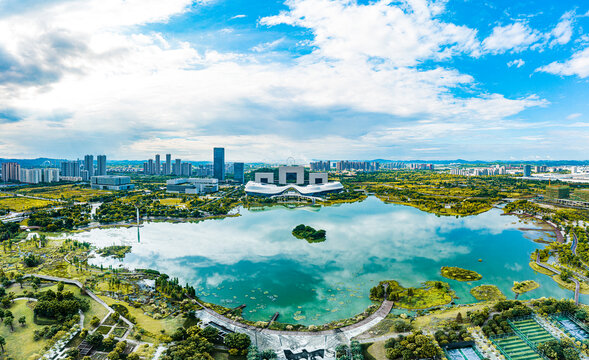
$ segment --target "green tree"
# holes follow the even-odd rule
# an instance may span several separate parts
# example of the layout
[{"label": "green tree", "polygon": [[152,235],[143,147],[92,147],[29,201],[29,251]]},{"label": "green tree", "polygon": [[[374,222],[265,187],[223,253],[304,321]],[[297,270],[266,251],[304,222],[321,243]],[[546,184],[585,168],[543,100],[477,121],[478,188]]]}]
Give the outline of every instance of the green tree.
[{"label": "green tree", "polygon": [[14,323],[13,325],[14,318],[11,316],[7,316],[6,318],[5,316],[4,322],[5,326],[10,327],[11,331],[14,331]]},{"label": "green tree", "polygon": [[4,351],[4,346],[6,345],[6,341],[4,337],[0,336],[0,347],[2,351],[3,353]]},{"label": "green tree", "polygon": [[23,327],[25,326],[26,322],[26,318],[25,316],[21,316],[18,320],[19,324]]}]

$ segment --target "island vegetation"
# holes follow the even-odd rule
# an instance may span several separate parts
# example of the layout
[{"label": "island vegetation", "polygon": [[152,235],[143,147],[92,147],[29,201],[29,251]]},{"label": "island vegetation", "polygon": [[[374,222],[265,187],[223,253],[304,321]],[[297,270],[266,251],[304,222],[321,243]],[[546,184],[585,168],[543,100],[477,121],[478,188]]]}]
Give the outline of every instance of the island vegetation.
[{"label": "island vegetation", "polygon": [[97,253],[104,257],[113,257],[119,259],[123,259],[126,255],[127,254],[131,252],[132,248],[131,246],[117,245],[114,245],[102,248],[96,250]]},{"label": "island vegetation", "polygon": [[512,286],[512,291],[516,293],[517,294],[522,294],[529,291],[533,290],[539,287],[540,286],[536,281],[532,280],[527,280],[520,282],[514,281],[513,288]]},{"label": "island vegetation", "polygon": [[304,224],[300,224],[295,227],[292,231],[293,236],[299,239],[304,239],[310,243],[315,243],[322,242],[326,240],[326,230],[317,230],[310,226],[305,226]]},{"label": "island vegetation", "polygon": [[497,286],[493,285],[480,285],[471,289],[470,292],[473,297],[479,301],[490,301],[503,300],[507,297],[501,292]]},{"label": "island vegetation", "polygon": [[374,301],[380,301],[385,300],[386,293],[386,300],[393,301],[396,307],[408,309],[425,309],[448,304],[452,302],[452,298],[454,293],[451,289],[449,284],[441,281],[426,281],[421,286],[405,288],[393,279],[386,281],[382,281],[370,290],[370,299]]},{"label": "island vegetation", "polygon": [[474,271],[456,267],[443,266],[441,269],[441,276],[454,280],[465,282],[473,281],[477,281],[482,279],[482,275]]}]

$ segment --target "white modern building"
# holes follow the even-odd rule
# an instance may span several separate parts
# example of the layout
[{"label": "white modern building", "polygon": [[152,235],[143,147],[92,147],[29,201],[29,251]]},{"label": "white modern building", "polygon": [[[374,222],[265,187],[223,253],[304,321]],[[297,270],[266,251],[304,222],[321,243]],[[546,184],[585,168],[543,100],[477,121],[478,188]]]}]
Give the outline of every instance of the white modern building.
[{"label": "white modern building", "polygon": [[339,182],[328,182],[328,173],[310,173],[306,181],[304,167],[300,166],[283,166],[278,168],[278,181],[276,184],[274,173],[270,172],[263,172],[255,173],[254,177],[254,181],[249,181],[244,188],[247,195],[268,197],[281,196],[288,196],[319,197],[331,192],[339,192],[343,190],[343,185]]},{"label": "white modern building", "polygon": [[198,194],[203,194],[210,193],[218,191],[218,179],[214,178],[180,178],[168,180],[166,183],[167,192],[170,193]]},{"label": "white modern building", "polygon": [[55,168],[46,168],[42,169],[42,181],[46,183],[59,182],[60,180],[60,170]]},{"label": "white modern building", "polygon": [[42,174],[41,169],[25,169],[21,168],[20,171],[20,183],[37,184],[41,182],[42,182]]},{"label": "white modern building", "polygon": [[110,190],[115,190],[117,191],[134,189],[134,185],[130,183],[130,176],[125,176],[101,175],[103,176],[95,176],[91,177],[91,189]]}]

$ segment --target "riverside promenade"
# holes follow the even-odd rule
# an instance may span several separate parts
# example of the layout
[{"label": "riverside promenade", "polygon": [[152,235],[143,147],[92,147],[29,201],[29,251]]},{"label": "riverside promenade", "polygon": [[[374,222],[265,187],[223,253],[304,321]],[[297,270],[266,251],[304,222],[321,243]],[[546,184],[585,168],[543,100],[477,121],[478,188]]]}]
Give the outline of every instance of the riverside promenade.
[{"label": "riverside promenade", "polygon": [[263,349],[270,348],[274,349],[277,353],[280,359],[285,359],[284,350],[289,350],[295,354],[304,351],[325,350],[325,359],[331,359],[335,358],[335,347],[342,343],[348,343],[355,337],[373,327],[385,318],[390,312],[393,306],[393,302],[385,300],[377,310],[366,318],[354,324],[344,327],[330,330],[314,331],[283,331],[259,328],[230,319],[208,308],[201,303],[197,301],[204,309],[197,311],[196,316],[203,320],[204,323],[212,322],[222,326],[235,332],[244,333],[249,335],[255,345]]},{"label": "riverside promenade", "polygon": [[[555,274],[560,275],[561,271],[549,265],[540,262],[540,255],[538,251],[536,258],[536,264],[541,267],[545,269],[555,273]],[[574,297],[575,305],[579,304],[580,282],[575,278],[574,277],[570,277],[570,278],[575,284],[575,292]]]}]

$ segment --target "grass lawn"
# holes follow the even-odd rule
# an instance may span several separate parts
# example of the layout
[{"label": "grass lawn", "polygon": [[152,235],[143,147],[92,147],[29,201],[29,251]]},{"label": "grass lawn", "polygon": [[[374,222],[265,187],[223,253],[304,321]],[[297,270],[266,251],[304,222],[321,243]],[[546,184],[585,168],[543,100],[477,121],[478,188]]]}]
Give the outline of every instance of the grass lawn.
[{"label": "grass lawn", "polygon": [[[90,322],[93,317],[96,316],[101,320],[107,315],[108,311],[101,305],[87,296],[82,297],[90,301],[90,309],[84,313],[85,318],[84,321],[84,327],[90,329],[91,329]],[[14,292],[16,297],[22,296],[25,289],[26,290],[32,291],[32,287],[27,284],[24,285],[22,291],[19,284],[14,284],[8,288],[8,292]],[[57,291],[57,283],[51,282],[46,282],[41,284],[40,291],[44,291],[51,290],[55,292]],[[77,296],[81,296],[79,288],[76,286],[68,284],[64,284],[64,291],[70,291]],[[17,319],[16,315],[14,319]]]},{"label": "grass lawn", "polygon": [[151,346],[147,344],[142,344],[135,349],[134,353],[136,353],[143,359],[152,359],[157,347],[157,345]]},{"label": "grass lawn", "polygon": [[247,356],[232,356],[226,351],[219,350],[215,351],[211,354],[215,360],[245,360]]},{"label": "grass lawn", "polygon": [[58,186],[50,186],[35,188],[31,188],[18,190],[19,193],[27,195],[53,199],[60,199],[67,200],[72,199],[76,201],[84,202],[95,196],[103,195],[111,193],[110,191],[98,190],[82,187],[78,185],[62,185]]},{"label": "grass lawn", "polygon": [[182,203],[182,199],[180,198],[164,198],[166,199],[161,199],[159,200],[160,204],[167,206],[177,206],[181,204]]},{"label": "grass lawn", "polygon": [[184,320],[181,316],[173,317],[166,317],[166,318],[157,320],[145,314],[141,308],[135,308],[124,302],[119,301],[102,296],[100,296],[110,307],[114,304],[120,304],[124,306],[129,310],[129,314],[136,318],[138,326],[157,336],[161,334],[161,330],[165,330],[165,334],[170,334],[179,327],[182,327]]},{"label": "grass lawn", "polygon": [[433,312],[426,315],[417,317],[413,323],[415,329],[430,330],[441,322],[445,322],[455,320],[458,313],[460,312],[465,319],[467,311],[477,311],[487,306],[491,306],[493,303],[480,303],[467,306],[455,307],[450,309],[438,310]]},{"label": "grass lawn", "polygon": [[[33,341],[33,335],[34,331],[43,328],[34,324],[33,319],[33,312],[26,300],[20,300],[14,302],[10,309],[13,314],[15,319],[14,332],[11,332],[9,327],[3,326],[0,327],[0,335],[6,339],[5,354],[7,358],[20,359],[26,360],[29,359],[37,359],[42,353],[47,340]],[[23,328],[18,322],[18,319],[24,315],[26,318],[26,324]]]},{"label": "grass lawn", "polygon": [[405,289],[400,293],[398,301],[395,301],[395,306],[407,309],[424,309],[436,306],[449,304],[452,300],[451,291],[448,284],[444,283],[441,288],[434,287],[434,282],[427,281],[420,287],[410,289],[414,293],[410,296],[409,289]]},{"label": "grass lawn", "polygon": [[0,208],[6,208],[10,210],[18,212],[25,211],[35,208],[42,208],[58,204],[55,202],[45,200],[33,199],[21,197],[4,197],[0,199]]},{"label": "grass lawn", "polygon": [[366,350],[367,355],[366,358],[371,359],[382,360],[386,359],[386,353],[384,345],[386,343],[383,341],[379,341],[381,342],[376,342],[370,345]]},{"label": "grass lawn", "polygon": [[[108,313],[108,311],[101,305],[92,299],[90,302],[90,309],[86,312],[83,314],[85,315],[84,322],[84,327],[88,329],[93,329],[90,325],[91,320],[95,316],[99,318],[101,321]],[[92,298],[86,297],[90,300]]]}]

